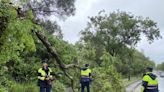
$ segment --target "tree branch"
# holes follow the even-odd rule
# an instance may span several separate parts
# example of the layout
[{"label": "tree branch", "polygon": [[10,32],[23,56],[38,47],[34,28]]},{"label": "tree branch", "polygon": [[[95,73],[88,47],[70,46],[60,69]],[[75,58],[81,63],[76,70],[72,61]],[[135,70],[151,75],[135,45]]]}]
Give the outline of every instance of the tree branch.
[{"label": "tree branch", "polygon": [[47,38],[44,36],[42,32],[38,31],[36,32],[35,32],[37,36],[39,39],[47,49],[47,50],[56,60],[56,61],[60,68],[64,73],[71,81],[71,87],[73,91],[74,92],[75,92],[74,87],[74,82],[73,77],[69,75],[66,71],[66,69],[71,68],[75,68],[75,67],[80,69],[80,67],[76,64],[69,64],[67,65],[63,63],[56,52],[56,51],[53,50],[51,45]]},{"label": "tree branch", "polygon": [[51,45],[48,40],[44,35],[42,35],[44,34],[39,31],[35,32],[40,41],[41,41],[46,48],[49,53],[54,57],[57,63],[58,65],[59,63],[59,67],[64,70],[70,68],[75,68],[73,67],[80,68],[77,64],[69,64],[67,65],[63,63],[56,52],[56,51],[53,50]]}]

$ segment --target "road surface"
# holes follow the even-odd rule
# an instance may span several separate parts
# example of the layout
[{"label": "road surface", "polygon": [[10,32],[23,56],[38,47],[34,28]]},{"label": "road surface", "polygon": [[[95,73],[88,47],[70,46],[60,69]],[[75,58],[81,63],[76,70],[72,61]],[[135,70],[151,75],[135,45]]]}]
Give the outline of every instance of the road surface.
[{"label": "road surface", "polygon": [[[162,78],[158,76],[159,86],[159,92],[164,92],[164,78]],[[136,88],[135,92],[140,92],[140,86]]]},{"label": "road surface", "polygon": [[134,91],[136,87],[136,85],[137,87],[140,82],[141,84],[141,81],[138,81],[133,83],[127,87],[126,88],[126,92],[134,92]]}]

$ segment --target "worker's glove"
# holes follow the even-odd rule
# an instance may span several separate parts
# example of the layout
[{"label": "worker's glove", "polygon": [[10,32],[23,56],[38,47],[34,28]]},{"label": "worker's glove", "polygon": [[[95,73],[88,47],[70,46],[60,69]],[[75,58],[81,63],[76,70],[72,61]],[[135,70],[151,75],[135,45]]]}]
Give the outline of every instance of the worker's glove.
[{"label": "worker's glove", "polygon": [[45,80],[50,80],[49,76],[48,78],[45,78]]}]

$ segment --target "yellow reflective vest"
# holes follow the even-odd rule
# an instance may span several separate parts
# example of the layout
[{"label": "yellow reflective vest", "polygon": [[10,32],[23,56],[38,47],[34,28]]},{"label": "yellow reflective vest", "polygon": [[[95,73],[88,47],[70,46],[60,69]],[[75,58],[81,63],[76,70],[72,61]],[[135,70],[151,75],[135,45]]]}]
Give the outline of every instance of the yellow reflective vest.
[{"label": "yellow reflective vest", "polygon": [[81,76],[84,76],[89,77],[89,75],[91,72],[91,70],[89,69],[83,70],[82,68],[81,72]]},{"label": "yellow reflective vest", "polygon": [[146,91],[144,90],[158,90],[158,78],[153,74],[151,73],[153,72],[147,72],[144,77],[143,76],[142,83],[141,92],[148,92]]},{"label": "yellow reflective vest", "polygon": [[52,74],[51,76],[52,71],[51,68],[48,68],[49,72],[48,70],[48,76],[46,73],[44,69],[42,68],[41,67],[38,71],[38,78],[39,80],[44,81],[47,76],[50,78],[52,78]]}]

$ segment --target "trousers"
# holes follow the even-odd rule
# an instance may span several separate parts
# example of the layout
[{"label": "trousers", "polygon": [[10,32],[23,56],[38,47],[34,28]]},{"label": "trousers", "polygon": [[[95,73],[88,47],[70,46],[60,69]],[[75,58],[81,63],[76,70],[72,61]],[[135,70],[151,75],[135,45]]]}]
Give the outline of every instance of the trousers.
[{"label": "trousers", "polygon": [[40,92],[51,92],[51,90],[52,86],[47,84],[46,82],[41,82],[40,85]]},{"label": "trousers", "polygon": [[81,82],[81,92],[84,92],[85,86],[87,88],[87,92],[90,92],[90,82]]}]

